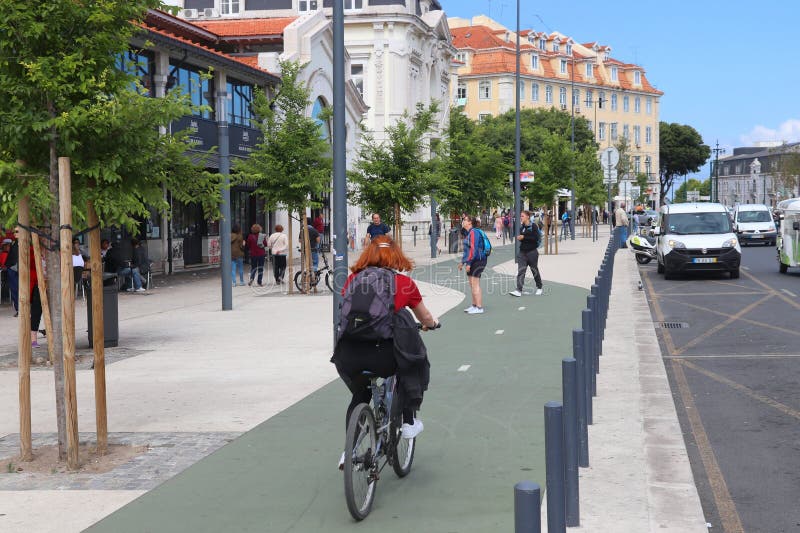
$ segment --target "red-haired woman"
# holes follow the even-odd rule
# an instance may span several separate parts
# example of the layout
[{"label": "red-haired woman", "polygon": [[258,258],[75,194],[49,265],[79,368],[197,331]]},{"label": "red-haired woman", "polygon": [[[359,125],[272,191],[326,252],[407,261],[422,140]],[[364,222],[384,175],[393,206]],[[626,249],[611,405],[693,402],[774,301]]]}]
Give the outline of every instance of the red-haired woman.
[{"label": "red-haired woman", "polygon": [[[354,408],[361,403],[369,403],[372,395],[368,380],[364,379],[363,372],[367,371],[384,378],[394,375],[398,369],[395,353],[393,339],[381,341],[367,341],[355,340],[342,336],[337,343],[332,360],[339,374],[352,393],[352,399],[347,409],[346,424]],[[412,270],[412,264],[395,242],[384,234],[373,238],[351,270],[342,292],[363,272],[370,267],[378,267],[393,271],[395,283],[394,306],[395,314],[407,306],[422,325],[423,330],[435,328],[438,324],[423,302],[419,289],[411,278],[401,273]],[[423,423],[414,417],[412,408],[404,408],[402,432],[404,438],[413,438],[423,430]],[[343,463],[344,453],[340,462],[340,468]]]}]

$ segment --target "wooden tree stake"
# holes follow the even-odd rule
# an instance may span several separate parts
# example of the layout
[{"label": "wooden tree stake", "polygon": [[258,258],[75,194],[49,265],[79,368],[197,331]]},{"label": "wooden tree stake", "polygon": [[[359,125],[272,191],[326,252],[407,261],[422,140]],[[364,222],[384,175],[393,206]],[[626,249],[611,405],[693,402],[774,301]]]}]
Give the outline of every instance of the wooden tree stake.
[{"label": "wooden tree stake", "polygon": [[[46,332],[53,332],[49,304],[49,299],[47,291],[47,281],[45,278],[45,274],[42,263],[42,257],[40,240],[38,234],[32,233],[31,235],[34,252],[34,259],[37,276],[37,280]],[[47,341],[49,361],[53,364],[55,360],[55,351],[53,343]]]},{"label": "wooden tree stake", "polygon": [[96,413],[97,451],[98,455],[104,455],[107,450],[107,437],[108,433],[107,422],[106,388],[104,350],[103,280],[102,263],[100,244],[100,230],[98,226],[98,217],[92,201],[87,204],[88,221],[89,227],[93,228],[89,234],[89,246],[91,281],[91,288],[92,324],[92,338],[94,353],[94,369]]},{"label": "wooden tree stake", "polygon": [[22,461],[32,461],[31,408],[30,367],[32,351],[30,320],[31,294],[30,288],[29,255],[30,242],[29,231],[22,226],[29,227],[30,221],[28,198],[24,197],[19,202],[19,216],[20,232],[18,236],[18,278],[19,282],[18,299],[18,343],[19,398],[20,442],[20,456]]}]

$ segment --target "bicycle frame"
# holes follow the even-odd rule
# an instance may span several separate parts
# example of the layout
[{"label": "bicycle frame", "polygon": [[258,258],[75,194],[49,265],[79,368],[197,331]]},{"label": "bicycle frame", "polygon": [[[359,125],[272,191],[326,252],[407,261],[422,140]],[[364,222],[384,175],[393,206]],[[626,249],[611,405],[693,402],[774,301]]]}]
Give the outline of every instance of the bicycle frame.
[{"label": "bicycle frame", "polygon": [[[383,379],[379,384],[379,377],[372,378],[370,382],[370,387],[372,391],[373,401],[373,412],[378,423],[376,430],[378,437],[375,453],[376,460],[381,457],[388,458],[383,449],[390,444],[388,431],[391,423],[391,412],[393,401],[395,394],[397,381],[395,376],[391,376]],[[377,470],[382,470],[386,463]]]}]

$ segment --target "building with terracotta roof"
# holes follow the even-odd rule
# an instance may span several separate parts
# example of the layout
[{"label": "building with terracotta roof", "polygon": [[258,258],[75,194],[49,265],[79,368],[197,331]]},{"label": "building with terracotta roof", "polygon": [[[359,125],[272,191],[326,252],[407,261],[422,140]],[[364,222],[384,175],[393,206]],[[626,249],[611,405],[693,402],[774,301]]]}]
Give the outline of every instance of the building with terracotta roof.
[{"label": "building with terracotta roof", "polygon": [[[558,32],[547,33],[533,30],[520,31],[520,108],[555,108],[584,117],[589,123],[600,149],[617,144],[622,136],[627,138],[633,174],[647,173],[650,185],[650,198],[658,202],[659,136],[659,102],[663,92],[651,85],[642,66],[620,61],[611,56],[611,47],[593,42],[582,44]],[[515,108],[516,33],[482,14],[471,19],[448,18],[459,65],[453,96],[453,104],[463,106],[466,115],[477,120],[504,113]]]}]

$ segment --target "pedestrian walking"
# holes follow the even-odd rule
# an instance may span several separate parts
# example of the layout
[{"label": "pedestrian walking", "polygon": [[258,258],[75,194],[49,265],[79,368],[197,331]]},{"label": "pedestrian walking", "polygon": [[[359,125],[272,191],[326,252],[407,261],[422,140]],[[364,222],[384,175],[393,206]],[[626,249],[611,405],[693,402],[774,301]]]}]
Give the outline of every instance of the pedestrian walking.
[{"label": "pedestrian walking", "polygon": [[503,217],[502,217],[495,211],[494,218],[494,222],[496,237],[498,240],[502,238],[502,234],[504,227]]},{"label": "pedestrian walking", "polygon": [[627,248],[626,241],[627,241],[628,225],[629,221],[625,209],[625,203],[621,202],[614,213],[614,218],[615,226],[619,227],[620,243],[620,247]]},{"label": "pedestrian walking", "polygon": [[365,246],[368,245],[371,240],[377,236],[383,235],[387,235],[391,232],[389,226],[381,221],[381,216],[377,213],[373,213],[371,216],[371,222],[367,229],[367,234],[365,238]]},{"label": "pedestrian walking", "polygon": [[480,314],[484,313],[480,283],[480,278],[487,264],[487,259],[484,246],[483,232],[479,228],[479,222],[476,217],[464,216],[462,220],[462,227],[466,234],[464,241],[462,260],[459,266],[459,270],[465,269],[470,286],[472,299],[472,305],[464,310],[469,314]]},{"label": "pedestrian walking", "polygon": [[18,317],[18,293],[19,285],[18,262],[19,254],[18,241],[20,229],[17,225],[14,230],[14,240],[9,250],[5,265],[6,269],[10,295],[12,306],[14,310],[14,317]]},{"label": "pedestrian walking", "polygon": [[274,231],[268,238],[268,246],[273,256],[274,262],[274,276],[276,284],[280,284],[284,282],[284,277],[287,265],[287,256],[289,243],[287,235],[283,233],[284,227],[279,224],[275,226]]},{"label": "pedestrian walking", "polygon": [[[307,217],[307,224],[309,243],[311,255],[312,269],[314,271],[318,270],[318,265],[321,240],[321,234],[314,228],[310,217]],[[301,249],[304,247],[304,241],[302,231],[299,238]]]},{"label": "pedestrian walking", "polygon": [[607,224],[608,222],[609,217],[607,209],[604,208],[603,211],[602,216],[602,220],[603,224]]},{"label": "pedestrian walking", "polygon": [[231,236],[231,251],[232,273],[232,280],[233,286],[237,285],[236,279],[238,270],[240,284],[244,286],[244,273],[243,269],[245,245],[243,236],[240,225],[236,224],[232,227]]},{"label": "pedestrian walking", "polygon": [[503,230],[505,234],[506,240],[511,240],[512,236],[513,226],[511,222],[511,215],[508,209],[503,216]]},{"label": "pedestrian walking", "polygon": [[538,267],[538,260],[539,256],[538,249],[541,240],[541,236],[537,225],[531,221],[531,212],[526,210],[521,212],[521,219],[520,234],[516,237],[520,244],[520,249],[517,257],[518,271],[516,281],[516,289],[510,292],[509,294],[516,297],[522,296],[526,274],[529,267],[533,275],[536,286],[535,296],[543,294],[543,285],[540,273]]},{"label": "pedestrian walking", "polygon": [[258,286],[263,286],[263,274],[267,247],[266,240],[266,235],[262,232],[262,228],[258,223],[251,225],[250,233],[247,238],[246,243],[247,250],[250,258],[250,264],[251,268],[248,285],[252,285],[257,273],[257,282]]}]

